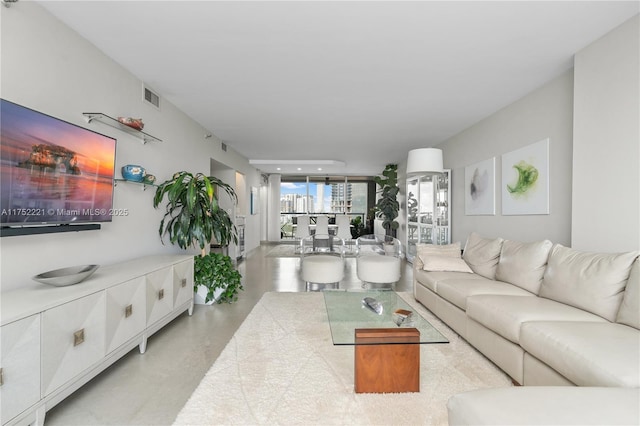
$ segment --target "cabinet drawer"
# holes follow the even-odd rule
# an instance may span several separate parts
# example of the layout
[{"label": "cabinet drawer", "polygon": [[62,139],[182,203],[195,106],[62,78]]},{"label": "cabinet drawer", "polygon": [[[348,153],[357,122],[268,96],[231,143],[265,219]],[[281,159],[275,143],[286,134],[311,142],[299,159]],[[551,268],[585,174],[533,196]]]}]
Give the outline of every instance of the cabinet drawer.
[{"label": "cabinet drawer", "polygon": [[179,306],[193,298],[194,289],[193,288],[193,272],[194,264],[192,260],[183,262],[173,265],[174,302],[174,306]]},{"label": "cabinet drawer", "polygon": [[146,275],[146,284],[147,326],[151,325],[171,312],[173,308],[173,278],[172,267],[169,267],[150,273]]},{"label": "cabinet drawer", "polygon": [[42,380],[43,397],[47,395],[102,359],[105,355],[105,290],[43,312],[42,317]]},{"label": "cabinet drawer", "polygon": [[0,332],[1,349],[0,360],[0,416],[2,425],[39,401],[40,397],[40,315],[38,314],[20,320],[1,327]]},{"label": "cabinet drawer", "polygon": [[146,323],[146,314],[145,277],[140,277],[108,289],[106,293],[106,310],[107,314],[106,327],[106,341],[107,353],[111,352],[119,347],[130,339],[144,330]]}]

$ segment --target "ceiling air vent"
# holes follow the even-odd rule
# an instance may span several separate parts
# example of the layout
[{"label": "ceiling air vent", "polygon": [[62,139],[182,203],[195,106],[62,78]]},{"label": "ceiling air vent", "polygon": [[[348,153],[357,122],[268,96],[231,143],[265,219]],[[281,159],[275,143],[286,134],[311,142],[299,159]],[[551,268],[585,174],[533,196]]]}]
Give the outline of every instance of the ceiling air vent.
[{"label": "ceiling air vent", "polygon": [[159,95],[154,92],[147,87],[143,85],[143,90],[144,100],[152,105],[157,108],[160,109],[160,99]]}]

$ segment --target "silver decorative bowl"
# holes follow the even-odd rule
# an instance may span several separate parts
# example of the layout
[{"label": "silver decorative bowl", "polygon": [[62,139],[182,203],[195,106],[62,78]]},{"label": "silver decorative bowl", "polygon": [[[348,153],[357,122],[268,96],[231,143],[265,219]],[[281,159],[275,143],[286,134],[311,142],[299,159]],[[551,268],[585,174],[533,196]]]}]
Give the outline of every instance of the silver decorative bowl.
[{"label": "silver decorative bowl", "polygon": [[81,266],[77,266],[64,268],[46,272],[33,277],[34,280],[45,284],[56,286],[66,286],[79,283],[91,276],[99,267],[99,265],[83,265]]}]

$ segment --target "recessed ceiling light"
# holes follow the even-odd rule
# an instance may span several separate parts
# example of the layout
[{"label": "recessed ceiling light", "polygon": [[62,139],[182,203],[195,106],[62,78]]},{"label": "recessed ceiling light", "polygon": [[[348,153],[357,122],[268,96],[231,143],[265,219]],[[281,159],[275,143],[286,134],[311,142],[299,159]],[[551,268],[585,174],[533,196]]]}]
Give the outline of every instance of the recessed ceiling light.
[{"label": "recessed ceiling light", "polygon": [[253,165],[275,165],[279,164],[286,165],[298,165],[321,166],[327,165],[328,166],[346,166],[345,161],[333,160],[286,160],[276,159],[272,160],[254,159],[249,159],[249,163]]},{"label": "recessed ceiling light", "polygon": [[298,166],[297,170],[300,171],[303,169],[299,167]]},{"label": "recessed ceiling light", "polygon": [[282,169],[279,167],[278,167],[275,169],[279,171]]},{"label": "recessed ceiling light", "polygon": [[316,169],[319,171],[322,171],[322,168],[320,167]]}]

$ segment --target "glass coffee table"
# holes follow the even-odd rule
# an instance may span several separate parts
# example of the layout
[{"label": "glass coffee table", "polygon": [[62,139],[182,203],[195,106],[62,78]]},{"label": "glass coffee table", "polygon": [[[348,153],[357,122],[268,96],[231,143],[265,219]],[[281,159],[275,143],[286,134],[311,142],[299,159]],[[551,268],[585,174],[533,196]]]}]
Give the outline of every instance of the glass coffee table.
[{"label": "glass coffee table", "polygon": [[[448,343],[447,339],[397,294],[393,291],[360,291],[328,290],[323,292],[333,341],[333,345],[353,345],[355,354],[354,373],[355,393],[419,392],[420,358],[420,344]],[[364,298],[371,298],[383,306],[380,315],[364,303]]]}]

